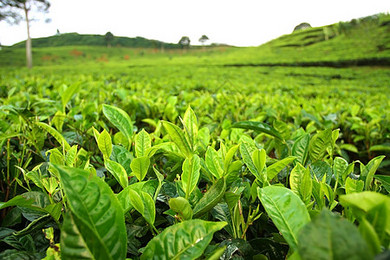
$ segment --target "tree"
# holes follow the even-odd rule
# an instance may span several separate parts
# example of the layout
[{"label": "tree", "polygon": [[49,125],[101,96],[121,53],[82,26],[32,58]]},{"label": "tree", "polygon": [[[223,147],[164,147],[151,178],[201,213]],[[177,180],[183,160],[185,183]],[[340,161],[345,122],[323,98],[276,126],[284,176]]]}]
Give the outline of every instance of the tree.
[{"label": "tree", "polygon": [[[21,20],[23,15],[26,23],[27,29],[26,52],[27,67],[32,69],[32,47],[30,33],[30,26],[31,18],[29,17],[29,13],[32,9],[34,5],[38,11],[42,11],[46,12],[50,7],[50,3],[46,0],[0,0],[0,20],[6,20],[11,23],[17,23]],[[21,12],[24,14],[22,15],[19,13]]]},{"label": "tree", "polygon": [[304,22],[298,25],[294,28],[293,32],[298,31],[304,30],[312,27],[311,26],[309,23]]},{"label": "tree", "polygon": [[181,47],[182,48],[188,48],[190,45],[190,40],[188,36],[185,36],[181,37],[181,38],[178,43]]},{"label": "tree", "polygon": [[209,40],[209,39],[206,35],[202,35],[203,36],[199,39],[199,43],[200,41],[202,44],[203,46],[205,42]]},{"label": "tree", "polygon": [[104,37],[107,47],[109,48],[111,47],[111,43],[114,38],[114,36],[111,32],[107,32]]}]

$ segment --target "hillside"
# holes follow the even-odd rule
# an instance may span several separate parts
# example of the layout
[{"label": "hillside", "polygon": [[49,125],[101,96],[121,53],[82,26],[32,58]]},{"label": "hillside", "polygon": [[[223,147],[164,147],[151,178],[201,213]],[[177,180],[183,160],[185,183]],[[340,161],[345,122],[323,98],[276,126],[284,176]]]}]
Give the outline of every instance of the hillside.
[{"label": "hillside", "polygon": [[258,65],[275,66],[279,65],[286,66],[330,66],[334,67],[375,65],[380,66],[390,66],[390,15],[380,14],[358,19],[354,19],[349,22],[341,22],[334,24],[321,27],[307,29],[282,36],[256,48],[249,48],[240,51],[240,55],[233,53],[226,58],[227,63],[231,65],[247,65],[260,66]]},{"label": "hillside", "polygon": [[[390,66],[390,15],[380,14],[344,22],[298,31],[280,37],[258,47],[249,47],[209,46],[205,48],[193,47],[188,50],[181,50],[177,44],[170,44],[139,37],[135,38],[115,37],[111,43],[112,48],[107,48],[103,35],[81,35],[74,33],[48,37],[33,40],[33,47],[34,64],[39,66],[46,65],[62,65],[71,62],[73,67],[76,64],[84,65],[88,63],[95,64],[97,62],[108,63],[114,66],[136,66],[170,64],[187,64],[210,65],[239,66],[326,66],[335,67],[358,66]],[[11,47],[4,48],[0,53],[0,66],[24,66],[24,43],[19,43]]]},{"label": "hillside", "polygon": [[[32,45],[35,47],[49,47],[72,46],[106,46],[107,44],[106,40],[104,35],[89,35],[74,33],[66,33],[52,36],[32,39]],[[177,44],[167,43],[160,41],[156,40],[152,40],[141,37],[130,38],[128,37],[122,37],[114,36],[111,42],[110,42],[112,46],[121,47],[144,48],[177,48],[181,47]],[[12,47],[20,48],[24,48],[25,44],[25,40],[14,45]]]}]

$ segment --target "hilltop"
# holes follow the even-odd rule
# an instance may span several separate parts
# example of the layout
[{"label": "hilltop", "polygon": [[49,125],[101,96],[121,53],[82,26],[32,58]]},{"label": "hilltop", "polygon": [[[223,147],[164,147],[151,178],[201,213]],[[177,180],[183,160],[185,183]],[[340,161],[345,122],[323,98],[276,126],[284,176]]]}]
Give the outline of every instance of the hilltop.
[{"label": "hilltop", "polygon": [[[65,33],[48,37],[36,38],[32,39],[32,43],[33,47],[51,47],[74,46],[106,46],[107,44],[106,40],[104,35],[93,35],[73,33]],[[119,47],[144,48],[177,48],[181,47],[177,44],[170,43],[166,43],[161,41],[148,39],[143,37],[137,37],[133,38],[127,37],[114,36],[110,43],[112,46]],[[11,46],[17,48],[24,48],[25,45],[25,41],[23,41]]]},{"label": "hilltop", "polygon": [[[41,38],[33,40],[33,47],[34,64],[46,66],[69,64],[71,61],[72,66],[99,63],[115,66],[144,66],[184,64],[237,66],[326,66],[335,67],[358,66],[390,66],[390,14],[379,14],[320,27],[309,28],[281,36],[257,47],[208,46],[203,47],[197,46],[186,49],[180,49],[178,44],[172,44],[140,37],[133,38],[121,37],[115,37],[111,43],[112,48],[107,48],[103,35],[81,35],[73,33]],[[0,66],[24,66],[24,42],[5,48],[0,52]]]}]

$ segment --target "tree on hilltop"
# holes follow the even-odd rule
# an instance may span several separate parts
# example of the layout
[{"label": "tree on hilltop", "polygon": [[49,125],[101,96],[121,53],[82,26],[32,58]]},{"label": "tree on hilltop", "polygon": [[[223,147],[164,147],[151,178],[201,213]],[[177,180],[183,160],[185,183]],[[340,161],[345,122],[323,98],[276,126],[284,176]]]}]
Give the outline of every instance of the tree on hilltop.
[{"label": "tree on hilltop", "polygon": [[202,45],[206,44],[204,43],[210,39],[205,35],[202,35],[200,39],[199,38],[199,42],[203,43],[202,44]]},{"label": "tree on hilltop", "polygon": [[27,67],[32,69],[32,47],[30,33],[30,25],[31,19],[29,16],[31,10],[34,6],[38,11],[47,12],[50,6],[49,1],[45,0],[0,0],[0,21],[5,20],[12,24],[16,24],[18,23],[24,18],[26,22],[27,29],[26,52]]},{"label": "tree on hilltop", "polygon": [[181,47],[182,48],[189,48],[190,44],[190,40],[188,36],[185,36],[181,37],[181,38],[178,43]]},{"label": "tree on hilltop", "polygon": [[111,46],[112,40],[114,39],[114,35],[110,32],[107,32],[104,37],[107,47],[110,48]]}]

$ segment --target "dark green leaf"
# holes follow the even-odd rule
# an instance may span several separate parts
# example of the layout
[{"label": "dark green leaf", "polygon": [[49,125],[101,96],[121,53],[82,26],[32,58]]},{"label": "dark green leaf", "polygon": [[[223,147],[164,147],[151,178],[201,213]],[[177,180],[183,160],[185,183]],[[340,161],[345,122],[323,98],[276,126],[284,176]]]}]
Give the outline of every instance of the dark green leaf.
[{"label": "dark green leaf", "polygon": [[222,198],[225,192],[226,188],[226,183],[223,177],[222,179],[220,179],[209,189],[195,206],[194,209],[194,218],[199,217],[201,216],[212,209]]},{"label": "dark green leaf", "polygon": [[101,178],[95,177],[89,178],[89,172],[74,168],[54,166],[59,172],[61,177],[61,182],[65,192],[69,206],[72,212],[67,218],[68,220],[64,223],[61,235],[61,255],[63,259],[78,259],[87,257],[98,259],[124,259],[126,256],[126,251],[127,238],[123,211],[117,199],[114,195],[111,189]]},{"label": "dark green leaf", "polygon": [[360,235],[356,227],[351,223],[344,219],[333,214],[327,210],[323,210],[320,215],[307,225],[303,227],[299,235],[298,251],[302,259],[318,259],[322,260],[335,259],[372,259],[373,256],[368,249],[367,245]]},{"label": "dark green leaf", "polygon": [[390,193],[390,176],[380,175],[374,175],[375,179],[379,180],[383,186],[387,191],[388,192]]}]

